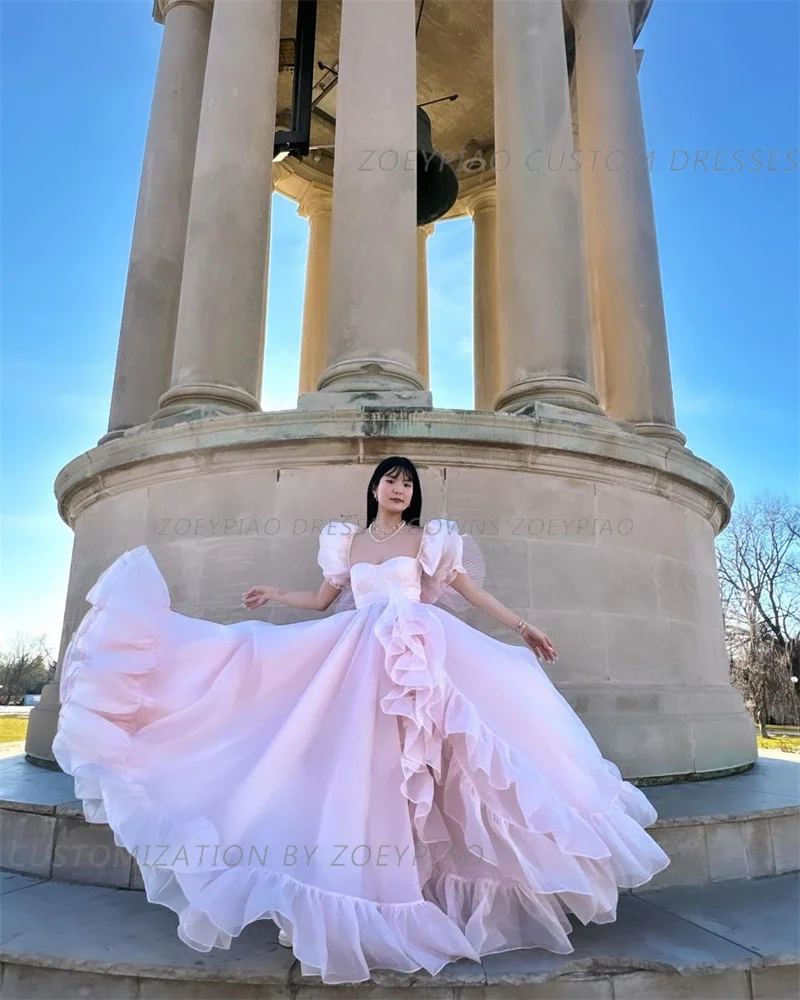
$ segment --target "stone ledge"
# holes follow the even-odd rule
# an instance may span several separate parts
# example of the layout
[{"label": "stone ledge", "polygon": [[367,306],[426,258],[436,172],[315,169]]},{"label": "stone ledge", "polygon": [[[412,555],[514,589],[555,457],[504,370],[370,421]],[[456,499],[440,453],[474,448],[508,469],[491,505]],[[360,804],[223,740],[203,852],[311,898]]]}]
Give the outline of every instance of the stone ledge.
[{"label": "stone ledge", "polygon": [[[228,950],[201,954],[183,945],[175,933],[176,916],[164,907],[148,904],[142,894],[2,875],[4,914],[0,951],[8,983],[35,969],[111,976],[119,987],[125,977],[136,981],[137,996],[208,996],[214,982],[221,996],[249,995],[226,991],[231,986],[260,986],[263,997],[378,997],[477,998],[581,996],[564,988],[569,984],[583,982],[587,996],[663,996],[662,992],[631,993],[632,985],[681,983],[691,991],[674,995],[720,997],[719,984],[740,984],[733,996],[792,996],[788,993],[751,993],[754,974],[764,986],[769,969],[775,982],[791,983],[800,956],[795,910],[800,880],[795,874],[695,888],[662,890],[621,896],[616,924],[575,928],[573,954],[562,956],[531,948],[485,956],[481,964],[465,961],[448,965],[435,977],[378,970],[367,983],[326,988],[317,977],[302,977],[291,952],[277,945],[277,926],[266,920],[249,925]],[[692,990],[685,977],[705,977],[717,993]],[[179,990],[188,983],[209,984],[201,995]],[[606,992],[589,991],[590,982]]]},{"label": "stone ledge", "polygon": [[473,464],[572,477],[617,484],[661,496],[694,509],[710,520],[717,532],[727,523],[733,496],[731,484],[721,472],[685,448],[639,435],[629,426],[606,418],[541,402],[531,416],[488,411],[437,409],[368,408],[322,412],[294,410],[242,414],[179,422],[167,427],[139,426],[74,458],[56,476],[55,491],[61,517],[72,525],[82,509],[100,497],[134,488],[145,476],[149,485],[164,478],[175,479],[177,467],[199,474],[214,455],[214,468],[275,468],[312,462],[372,462],[371,440],[394,442],[393,449],[413,450],[421,465],[462,465],[464,447],[474,447]]}]

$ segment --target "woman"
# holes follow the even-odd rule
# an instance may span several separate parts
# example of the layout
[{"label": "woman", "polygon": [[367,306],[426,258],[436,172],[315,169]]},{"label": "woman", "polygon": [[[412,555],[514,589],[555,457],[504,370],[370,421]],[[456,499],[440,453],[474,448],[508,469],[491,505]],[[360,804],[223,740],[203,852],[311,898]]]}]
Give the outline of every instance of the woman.
[{"label": "woman", "polygon": [[[584,923],[614,921],[619,887],[639,886],[669,862],[643,828],[657,818],[647,799],[603,758],[587,730],[547,678],[536,657],[553,663],[557,651],[548,637],[483,590],[475,543],[445,519],[419,524],[422,498],[416,467],[395,455],[379,463],[368,482],[367,527],[331,520],[320,533],[318,560],[324,579],[317,591],[287,591],[258,584],[243,594],[243,605],[252,611],[270,601],[317,611],[338,607],[329,617],[279,626],[257,620],[224,625],[171,612],[166,585],[146,545],[125,553],[104,572],[87,596],[93,606],[71,639],[62,674],[62,708],[53,752],[64,770],[72,775],[88,821],[109,823],[118,842],[138,858],[148,899],[179,914],[178,936],[198,952],[229,945],[254,920],[272,918],[301,963],[301,972],[329,983],[363,982],[375,968],[436,973],[449,962],[528,946],[569,953],[570,912]],[[501,642],[474,629],[445,608],[471,605],[516,630],[529,647]]]}]

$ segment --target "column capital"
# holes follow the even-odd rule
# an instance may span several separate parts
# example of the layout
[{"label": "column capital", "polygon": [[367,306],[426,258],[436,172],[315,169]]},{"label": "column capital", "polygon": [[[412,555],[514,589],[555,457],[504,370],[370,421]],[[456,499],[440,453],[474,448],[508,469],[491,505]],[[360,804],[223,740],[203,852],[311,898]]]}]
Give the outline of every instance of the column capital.
[{"label": "column capital", "polygon": [[461,201],[469,214],[474,217],[478,213],[482,211],[496,209],[497,205],[497,190],[495,185],[473,192],[469,192],[461,197]]},{"label": "column capital", "polygon": [[422,233],[426,238],[431,236],[434,233],[436,224],[434,223],[429,223],[417,227],[418,233]]},{"label": "column capital", "polygon": [[196,7],[207,12],[210,16],[212,12],[213,0],[153,0],[153,18],[158,24],[163,24],[169,11],[175,7],[184,4]]},{"label": "column capital", "polygon": [[332,191],[314,183],[309,182],[297,205],[297,214],[304,218],[310,219],[322,212],[332,212],[333,196]]}]

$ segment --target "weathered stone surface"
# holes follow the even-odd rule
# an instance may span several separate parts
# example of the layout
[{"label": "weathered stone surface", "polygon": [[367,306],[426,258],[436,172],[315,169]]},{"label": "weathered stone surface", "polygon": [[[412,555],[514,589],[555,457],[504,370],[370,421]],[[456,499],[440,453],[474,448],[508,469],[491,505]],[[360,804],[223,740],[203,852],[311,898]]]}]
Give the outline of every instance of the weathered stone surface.
[{"label": "weathered stone surface", "polygon": [[[32,953],[49,954],[54,940],[49,935],[50,926],[61,928],[70,923],[73,927],[77,920],[92,909],[86,905],[98,898],[115,893],[113,889],[96,886],[84,886],[47,880],[31,879],[29,886],[24,886],[4,898],[0,926],[0,942],[5,950],[19,954],[19,942],[31,934]],[[116,927],[118,931],[121,915],[117,914]]]},{"label": "weathered stone surface", "polygon": [[25,758],[24,752],[20,752],[14,755],[0,760],[0,809],[18,809],[50,815],[54,813],[55,807],[75,800],[74,786],[72,778],[60,771],[45,769],[31,765]]},{"label": "weathered stone surface", "polygon": [[28,966],[6,963],[4,973],[1,995],[4,1000],[61,1000],[79,997],[88,1000],[138,1000],[137,981],[135,977],[110,975],[91,972]]},{"label": "weathered stone surface", "polygon": [[653,831],[655,839],[670,858],[671,862],[670,866],[658,873],[648,885],[652,888],[684,884],[699,885],[709,882],[709,865],[704,825],[692,825],[694,826],[668,827]]},{"label": "weathered stone surface", "polygon": [[796,965],[778,967],[769,967],[761,969],[754,969],[750,974],[753,1000],[795,1000],[800,993],[800,967]]},{"label": "weathered stone surface", "polygon": [[713,883],[707,886],[686,887],[638,893],[639,897],[662,910],[676,915],[698,928],[702,928],[762,958],[764,963],[777,965],[796,964],[800,953],[800,926],[797,917],[800,894],[800,871],[788,874],[755,879]]},{"label": "weathered stone surface", "polygon": [[747,973],[742,971],[706,975],[686,976],[652,973],[635,973],[614,978],[614,1000],[750,1000],[750,992]]},{"label": "weathered stone surface", "polygon": [[130,883],[132,858],[126,850],[116,845],[113,833],[106,824],[91,824],[80,818],[57,816],[56,833],[52,872],[52,879],[88,884],[127,888]]},{"label": "weathered stone surface", "polygon": [[50,877],[51,872],[55,832],[55,817],[29,812],[23,812],[1,809],[0,814],[0,866],[24,874]]},{"label": "weathered stone surface", "polygon": [[774,874],[776,870],[772,840],[770,819],[756,819],[743,825],[748,871],[748,877],[756,877]]},{"label": "weathered stone surface", "polygon": [[706,826],[706,840],[708,853],[710,881],[718,881],[748,877],[748,866],[744,835],[743,824],[733,822]]},{"label": "weathered stone surface", "polygon": [[574,953],[567,955],[556,955],[540,950],[518,950],[486,956],[483,960],[488,985],[500,984],[517,985],[527,982],[541,982],[558,975],[585,975],[620,974],[627,971],[673,971],[681,974],[715,972],[721,969],[745,969],[760,963],[751,952],[702,929],[632,895],[622,895],[616,924],[577,926],[573,934]]},{"label": "weathered stone surface", "polygon": [[785,816],[770,818],[770,827],[775,863],[775,869],[776,873],[797,871],[800,867],[800,824],[797,816]]},{"label": "weathered stone surface", "polygon": [[0,895],[4,895],[40,883],[43,879],[33,877],[11,872],[0,872]]},{"label": "weathered stone surface", "polygon": [[[530,984],[523,986],[495,985],[485,987],[482,995],[475,1000],[612,1000],[613,994],[612,978],[598,978],[596,979],[565,979],[553,980],[540,984]],[[468,995],[463,993],[456,1000],[468,1000]]]},{"label": "weathered stone surface", "polygon": [[294,960],[292,952],[277,945],[277,928],[271,920],[258,921],[246,927],[228,952],[220,948],[204,955],[186,946],[176,935],[177,917],[169,908],[148,903],[144,893],[48,881],[11,894],[12,906],[4,906],[2,930],[4,950],[24,958],[27,964],[56,963],[64,969],[85,968],[135,976],[144,971],[163,979],[231,980],[285,986]]},{"label": "weathered stone surface", "polygon": [[223,983],[211,981],[183,981],[171,979],[155,979],[140,977],[138,981],[139,990],[136,1000],[290,1000],[291,994],[289,988],[282,988],[277,986],[265,987],[259,984],[235,983]]}]

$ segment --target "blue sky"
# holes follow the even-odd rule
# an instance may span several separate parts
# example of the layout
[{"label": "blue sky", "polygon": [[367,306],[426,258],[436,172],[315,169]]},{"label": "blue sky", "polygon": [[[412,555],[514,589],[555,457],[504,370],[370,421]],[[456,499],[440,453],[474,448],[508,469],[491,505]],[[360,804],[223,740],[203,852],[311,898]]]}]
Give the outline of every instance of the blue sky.
[{"label": "blue sky", "polygon": [[[57,647],[71,552],[71,533],[56,514],[52,483],[59,470],[105,432],[141,161],[162,29],[150,19],[151,0],[58,0],[50,2],[2,0],[2,273],[3,389],[2,397],[3,545],[0,642],[15,631],[46,634]],[[678,420],[692,450],[722,468],[742,499],[766,489],[799,496],[798,433],[799,224],[798,177],[784,154],[798,143],[798,10],[795,0],[657,0],[638,44],[646,50],[640,78],[649,149],[655,151],[652,175]],[[441,223],[429,243],[432,389],[438,406],[471,407],[471,252],[469,222]],[[307,225],[284,198],[274,198],[264,406],[284,408],[295,404]],[[763,150],[761,170],[677,168],[696,151],[729,150],[717,163],[730,165],[734,149]],[[770,149],[776,168],[767,170]]]}]

